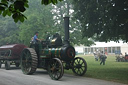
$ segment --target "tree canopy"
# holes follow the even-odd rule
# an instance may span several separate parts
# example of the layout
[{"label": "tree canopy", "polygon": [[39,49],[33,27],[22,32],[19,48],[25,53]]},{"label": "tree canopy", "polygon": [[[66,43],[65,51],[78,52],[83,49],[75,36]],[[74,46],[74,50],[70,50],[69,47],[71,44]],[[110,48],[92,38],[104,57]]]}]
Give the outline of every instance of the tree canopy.
[{"label": "tree canopy", "polygon": [[19,22],[17,23],[14,22],[12,18],[7,16],[5,17],[3,17],[0,15],[0,35],[1,40],[0,41],[0,45],[11,44],[17,43],[21,43],[27,45],[31,44],[30,43],[31,38],[32,38],[37,30],[39,33],[39,39],[43,39],[45,40],[47,36],[50,36],[56,33],[56,32],[60,34],[61,35],[63,40],[64,40],[64,33],[63,18],[65,15],[69,15],[71,16],[70,21],[70,40],[72,45],[78,45],[83,44],[87,46],[93,44],[93,42],[92,40],[88,40],[88,38],[82,38],[81,26],[78,25],[80,24],[79,21],[77,19],[73,19],[73,12],[68,12],[73,9],[71,1],[73,0],[65,0],[62,2],[58,2],[58,4],[54,5],[51,4],[46,6],[40,4],[40,0],[27,0],[29,1],[28,6],[29,4],[29,8],[24,12],[24,16],[28,17],[27,18],[24,22],[24,23]]},{"label": "tree canopy", "polygon": [[[24,16],[23,12],[24,12],[27,10],[25,9],[29,7],[29,3],[28,0],[0,0],[0,15],[3,15],[5,18],[6,15],[11,16],[12,16],[12,17],[16,23],[17,22],[19,21],[23,22],[26,17],[27,16]],[[41,0],[41,4],[46,5],[51,4],[49,3],[55,4],[59,1],[63,1],[61,0]]]},{"label": "tree canopy", "polygon": [[19,38],[19,31],[20,31],[18,27],[15,23],[14,21],[13,23],[13,19],[9,17],[5,17],[7,18],[0,16],[0,45],[10,44],[15,43],[21,43],[20,39]]},{"label": "tree canopy", "polygon": [[97,40],[102,41],[109,41],[111,40],[116,41],[123,40],[124,42],[128,42],[128,10],[128,0],[74,0],[74,3],[75,17],[80,20],[81,25],[83,29],[83,36],[88,38],[92,37]]},{"label": "tree canopy", "polygon": [[[127,34],[128,28],[127,30],[128,24],[128,1],[126,0],[75,0],[73,1],[74,9],[74,14],[77,22],[73,21],[78,24],[81,29],[80,31],[83,33],[83,37],[93,38],[93,39],[101,41],[109,41],[113,40],[116,41],[123,40],[124,42],[128,42],[128,32]],[[22,23],[26,17],[24,14],[24,13],[29,6],[29,0],[0,0],[0,15],[4,16],[4,17],[8,15],[8,16],[12,16],[15,22],[21,21]],[[40,0],[40,3],[44,4],[42,5],[47,5],[51,3],[54,4],[55,4],[62,0]],[[66,3],[70,5],[68,6],[67,4],[67,10],[70,6],[71,6],[70,3]],[[64,0],[62,1],[66,2],[66,0]],[[67,13],[68,14],[69,10]]]},{"label": "tree canopy", "polygon": [[51,12],[52,8],[52,6],[50,5],[46,6],[42,6],[39,2],[41,1],[39,0],[35,0],[37,1],[32,0],[28,0],[30,1],[29,4],[30,8],[27,10],[26,10],[24,14],[27,18],[28,19],[23,22],[25,23],[21,23],[18,25],[20,29],[19,36],[19,37],[22,42],[23,43],[28,45],[30,42],[31,38],[31,36],[32,38],[36,31],[40,32],[39,33],[39,38],[41,39],[45,39],[48,34],[54,34],[57,29],[54,29],[54,25],[53,16]]},{"label": "tree canopy", "polygon": [[81,33],[82,27],[80,25],[79,20],[74,18],[73,16],[74,14],[72,1],[74,0],[62,0],[64,1],[60,2],[54,6],[53,5],[54,9],[53,7],[52,12],[54,16],[54,20],[55,24],[54,23],[57,32],[59,32],[63,37],[64,33],[64,30],[62,29],[63,25],[64,21],[63,23],[63,17],[65,16],[69,16],[70,14],[70,24],[69,24],[70,38],[71,44],[73,45],[77,44],[78,45],[83,44],[81,45],[89,46],[95,43],[93,42],[95,41],[90,40],[86,37],[82,38],[82,31]]}]

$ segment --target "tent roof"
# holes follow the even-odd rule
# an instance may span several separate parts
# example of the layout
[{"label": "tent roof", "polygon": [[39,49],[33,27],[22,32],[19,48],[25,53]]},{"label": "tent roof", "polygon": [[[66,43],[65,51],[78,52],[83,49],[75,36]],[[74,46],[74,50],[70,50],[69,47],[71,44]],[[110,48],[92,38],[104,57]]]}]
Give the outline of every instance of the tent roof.
[{"label": "tent roof", "polygon": [[[92,45],[91,47],[115,47],[122,46],[124,43],[122,42],[116,43],[118,42],[111,41],[109,42],[105,43],[107,42],[95,42],[96,45]],[[125,44],[126,44],[127,43],[125,43]]]}]

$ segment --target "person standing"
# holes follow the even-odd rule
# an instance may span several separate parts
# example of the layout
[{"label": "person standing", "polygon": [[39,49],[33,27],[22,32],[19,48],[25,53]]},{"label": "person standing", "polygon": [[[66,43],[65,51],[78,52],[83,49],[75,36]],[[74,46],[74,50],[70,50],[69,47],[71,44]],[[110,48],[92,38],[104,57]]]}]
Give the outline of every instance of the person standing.
[{"label": "person standing", "polygon": [[107,57],[105,54],[105,52],[104,54],[102,50],[101,55],[101,59],[100,66],[103,62],[103,65],[105,65],[105,61]]},{"label": "person standing", "polygon": [[95,59],[95,61],[98,61],[98,56],[95,50],[94,53],[93,52]]},{"label": "person standing", "polygon": [[41,41],[38,37],[38,33],[40,32],[35,32],[35,34],[33,38],[33,44],[38,57],[38,65],[40,65],[40,62],[39,55],[40,57],[39,52],[39,42]]}]

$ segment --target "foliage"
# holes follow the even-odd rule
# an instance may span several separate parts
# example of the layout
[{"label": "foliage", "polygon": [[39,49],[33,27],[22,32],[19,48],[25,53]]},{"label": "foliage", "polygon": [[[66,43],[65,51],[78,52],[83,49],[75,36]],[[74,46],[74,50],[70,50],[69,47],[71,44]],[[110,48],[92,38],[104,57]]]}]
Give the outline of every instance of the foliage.
[{"label": "foliage", "polygon": [[[28,0],[0,0],[0,14],[4,16],[5,18],[6,15],[11,16],[12,16],[12,17],[16,23],[17,22],[19,21],[23,22],[26,17],[27,16],[24,16],[23,12],[24,12],[27,10],[25,9],[29,7],[29,3]],[[41,3],[45,5],[51,4],[49,3],[55,4],[59,1],[63,1],[61,0],[41,0]]]},{"label": "foliage", "polygon": [[1,40],[0,41],[0,45],[4,45],[8,43],[8,44],[21,43],[27,45],[29,45],[31,38],[31,36],[32,38],[37,30],[39,33],[39,38],[42,39],[42,38],[45,39],[48,34],[51,34],[55,33],[56,29],[55,30],[53,23],[54,25],[52,13],[50,12],[52,8],[52,6],[50,5],[46,6],[42,6],[39,2],[41,1],[39,0],[35,0],[37,1],[32,0],[29,0],[29,8],[25,11],[24,15],[27,16],[28,19],[23,22],[25,23],[17,22],[19,23],[14,23],[12,18],[11,20],[11,18],[7,16],[3,18],[4,17],[0,16],[1,20],[0,18],[0,36]]},{"label": "foliage", "polygon": [[53,5],[54,9],[53,7],[52,12],[54,14],[54,18],[55,26],[58,30],[58,31],[63,37],[64,33],[64,30],[62,28],[64,23],[63,21],[63,17],[68,16],[70,16],[70,23],[69,27],[71,28],[69,28],[70,34],[70,38],[71,44],[75,45],[75,44],[79,45],[82,44],[88,46],[94,44],[94,43],[93,41],[88,39],[89,38],[84,37],[86,38],[82,38],[82,31],[81,33],[82,28],[78,19],[76,19],[73,17],[74,11],[73,13],[73,8],[72,1],[74,0],[63,0],[63,2],[60,2],[54,6]]},{"label": "foliage", "polygon": [[27,16],[27,20],[25,21],[23,22],[25,23],[20,23],[19,26],[20,30],[20,34],[19,35],[20,39],[24,44],[29,45],[29,43],[31,39],[31,37],[33,37],[36,31],[37,32],[38,30],[39,34],[39,38],[41,39],[45,39],[48,34],[53,34],[56,29],[55,30],[53,23],[54,25],[52,13],[50,12],[52,8],[52,6],[50,5],[46,6],[42,6],[39,2],[41,1],[39,0],[34,1],[30,0],[29,2],[29,6],[30,6],[28,10],[25,12],[25,16]]},{"label": "foliage", "polygon": [[128,24],[128,1],[126,0],[75,0],[74,3],[75,17],[80,20],[81,25],[83,29],[83,36],[86,37],[94,37],[94,39],[101,41],[108,41],[112,40],[117,41],[122,39],[124,42],[128,42],[128,32],[127,34],[128,28],[127,30]]},{"label": "foliage", "polygon": [[[5,36],[1,36],[1,40],[2,40],[0,43],[3,44],[7,43],[8,41],[11,45],[11,43],[22,43],[26,45],[29,45],[31,39],[34,35],[37,30],[39,33],[39,39],[43,39],[45,40],[47,36],[50,36],[57,32],[58,33],[62,36],[63,40],[64,38],[64,34],[63,17],[67,15],[69,16],[69,15],[71,16],[70,21],[70,40],[72,45],[78,45],[82,44],[88,46],[94,43],[92,42],[94,41],[87,39],[89,38],[82,38],[82,28],[80,24],[79,20],[73,18],[73,13],[71,1],[65,0],[64,1],[59,3],[55,5],[49,5],[45,6],[40,4],[40,0],[35,0],[37,1],[32,0],[28,0],[29,2],[29,7],[24,13],[24,14],[27,18],[28,19],[24,21],[24,23],[19,22],[15,24],[14,22],[9,24],[10,20],[10,19],[7,15],[6,17],[1,19],[0,21],[1,31],[2,34],[0,35],[7,35]],[[5,23],[10,25],[10,28],[8,25],[8,28],[4,27],[6,26]],[[4,29],[9,29],[6,32],[2,30]],[[6,39],[3,38],[10,37]],[[14,40],[13,38],[14,36]],[[6,20],[3,20],[4,19]]]},{"label": "foliage", "polygon": [[10,44],[15,43],[20,43],[21,41],[19,39],[19,29],[18,28],[11,18],[8,17],[4,18],[1,16],[0,17],[0,45]]}]

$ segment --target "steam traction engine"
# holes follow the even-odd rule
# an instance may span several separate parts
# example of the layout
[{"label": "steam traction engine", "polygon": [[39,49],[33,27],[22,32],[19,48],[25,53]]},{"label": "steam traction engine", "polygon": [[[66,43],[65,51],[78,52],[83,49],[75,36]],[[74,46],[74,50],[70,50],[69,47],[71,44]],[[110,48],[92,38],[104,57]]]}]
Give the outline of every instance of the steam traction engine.
[{"label": "steam traction engine", "polygon": [[65,17],[64,19],[65,25],[65,41],[66,42],[62,43],[62,40],[59,34],[56,34],[51,37],[47,37],[47,39],[46,40],[35,44],[31,44],[30,48],[27,48],[23,50],[21,57],[21,68],[23,73],[28,75],[29,74],[33,74],[36,70],[38,68],[42,68],[47,70],[49,74],[52,79],[56,80],[60,79],[63,75],[64,71],[64,69],[72,69],[72,70],[75,74],[80,76],[84,75],[87,69],[87,65],[85,60],[83,58],[79,57],[76,57],[75,59],[75,51],[74,47],[71,46],[69,40],[69,17]]},{"label": "steam traction engine", "polygon": [[18,66],[19,68],[20,62],[20,58],[21,52],[22,52],[25,47],[26,49],[26,46],[22,44],[14,44],[10,45],[5,45],[0,47],[0,67],[1,69],[1,65],[4,64],[5,64],[5,69],[8,70],[10,69],[10,65],[15,64],[17,68]]}]

